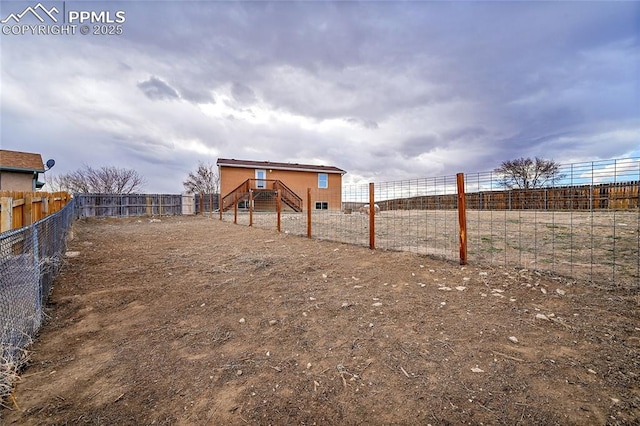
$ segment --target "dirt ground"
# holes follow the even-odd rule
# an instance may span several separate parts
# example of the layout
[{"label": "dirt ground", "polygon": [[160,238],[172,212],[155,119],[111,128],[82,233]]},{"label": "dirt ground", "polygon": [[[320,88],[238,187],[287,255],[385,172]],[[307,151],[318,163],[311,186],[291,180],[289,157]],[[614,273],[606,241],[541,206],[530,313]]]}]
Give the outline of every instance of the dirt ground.
[{"label": "dirt ground", "polygon": [[563,425],[637,424],[640,420],[640,294],[632,290],[602,288],[530,271],[479,265],[462,266],[410,253],[373,251],[366,248],[293,236],[201,217],[154,218],[77,221],[68,250],[80,253],[68,259],[51,295],[47,321],[31,350],[31,359],[15,392],[16,404],[9,400],[0,412],[1,424],[210,425],[446,424]]}]

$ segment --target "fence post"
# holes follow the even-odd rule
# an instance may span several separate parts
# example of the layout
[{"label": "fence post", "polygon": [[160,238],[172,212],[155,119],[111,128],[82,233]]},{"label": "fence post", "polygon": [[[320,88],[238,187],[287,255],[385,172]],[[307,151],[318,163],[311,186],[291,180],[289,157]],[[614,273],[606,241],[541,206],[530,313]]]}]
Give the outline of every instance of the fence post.
[{"label": "fence post", "polygon": [[234,193],[234,224],[237,224],[238,208],[238,197],[237,193]]},{"label": "fence post", "polygon": [[457,202],[459,223],[460,257],[460,265],[467,265],[467,234],[466,211],[466,199],[464,185],[464,173],[457,173],[457,196],[458,204]]},{"label": "fence post", "polygon": [[13,197],[2,197],[0,200],[1,209],[0,222],[0,232],[8,231],[12,229],[13,221]]},{"label": "fence post", "polygon": [[308,188],[307,193],[307,237],[310,239],[312,235],[312,231],[311,210],[312,201],[311,200],[311,188]]},{"label": "fence post", "polygon": [[[219,201],[219,220],[222,220],[223,218],[223,202],[222,193],[219,191],[218,197]],[[236,216],[237,214],[237,209],[236,211]]]},{"label": "fence post", "polygon": [[372,181],[369,185],[369,235],[370,249],[373,250],[375,249],[375,215],[374,184]]},{"label": "fence post", "polygon": [[34,302],[36,309],[36,314],[34,319],[33,332],[37,331],[40,328],[42,320],[42,308],[43,296],[42,281],[40,277],[40,254],[38,230],[38,226],[32,226],[32,242],[33,264],[33,284],[37,286],[37,298]]},{"label": "fence post", "polygon": [[277,219],[277,231],[281,233],[281,191],[279,188],[276,192],[276,199]]},{"label": "fence post", "polygon": [[249,226],[252,226],[253,224],[253,190],[249,190]]}]

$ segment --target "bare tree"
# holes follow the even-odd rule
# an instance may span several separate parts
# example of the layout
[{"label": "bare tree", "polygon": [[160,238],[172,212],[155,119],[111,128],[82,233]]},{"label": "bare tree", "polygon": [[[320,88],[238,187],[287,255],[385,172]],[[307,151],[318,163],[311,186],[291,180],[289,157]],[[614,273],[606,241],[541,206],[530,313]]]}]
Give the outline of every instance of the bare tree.
[{"label": "bare tree", "polygon": [[500,166],[493,171],[500,176],[500,185],[507,188],[512,189],[516,188],[521,189],[530,189],[542,187],[551,180],[561,179],[564,175],[559,172],[560,165],[552,160],[546,160],[535,156],[535,159],[527,158],[521,158],[502,162]]},{"label": "bare tree", "polygon": [[137,171],[130,169],[119,168],[111,166],[104,166],[99,168],[95,168],[86,165],[79,169],[65,174],[53,176],[50,183],[52,187],[61,190],[65,190],[74,193],[96,193],[119,194],[130,194],[140,191],[145,182],[143,177],[139,175]]},{"label": "bare tree", "polygon": [[215,194],[218,193],[219,187],[219,176],[215,166],[210,163],[205,163],[200,161],[197,170],[194,172],[190,172],[187,178],[183,183],[183,185],[187,193]]}]

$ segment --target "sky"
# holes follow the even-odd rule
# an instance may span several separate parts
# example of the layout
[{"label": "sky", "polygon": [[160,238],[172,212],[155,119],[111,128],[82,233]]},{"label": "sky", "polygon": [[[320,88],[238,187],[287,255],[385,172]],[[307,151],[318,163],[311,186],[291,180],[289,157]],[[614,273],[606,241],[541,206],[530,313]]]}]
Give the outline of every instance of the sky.
[{"label": "sky", "polygon": [[[63,174],[86,166],[111,166],[134,169],[145,179],[144,193],[183,193],[182,183],[201,161],[214,164],[220,158],[330,165],[346,170],[345,183],[381,182],[493,170],[507,159],[538,156],[562,163],[640,156],[640,2],[426,1],[302,1],[132,1],[128,2],[0,1],[0,105],[0,148],[41,153],[45,161],[53,157],[57,164],[46,174]],[[45,31],[63,34],[43,34],[27,26],[42,25]],[[34,8],[44,22],[38,20],[27,8]],[[89,34],[80,33],[84,24]]]}]

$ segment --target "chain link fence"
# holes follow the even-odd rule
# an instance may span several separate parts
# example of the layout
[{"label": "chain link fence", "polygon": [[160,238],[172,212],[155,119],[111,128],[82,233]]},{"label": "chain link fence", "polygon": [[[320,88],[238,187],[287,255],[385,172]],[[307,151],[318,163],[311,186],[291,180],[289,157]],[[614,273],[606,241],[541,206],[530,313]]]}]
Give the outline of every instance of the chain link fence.
[{"label": "chain link fence", "polygon": [[44,317],[44,307],[51,290],[54,279],[62,264],[66,248],[66,242],[74,217],[74,200],[72,199],[62,210],[37,222],[32,225],[0,234],[0,400],[11,392],[17,371],[26,361],[24,348],[30,344]]}]

